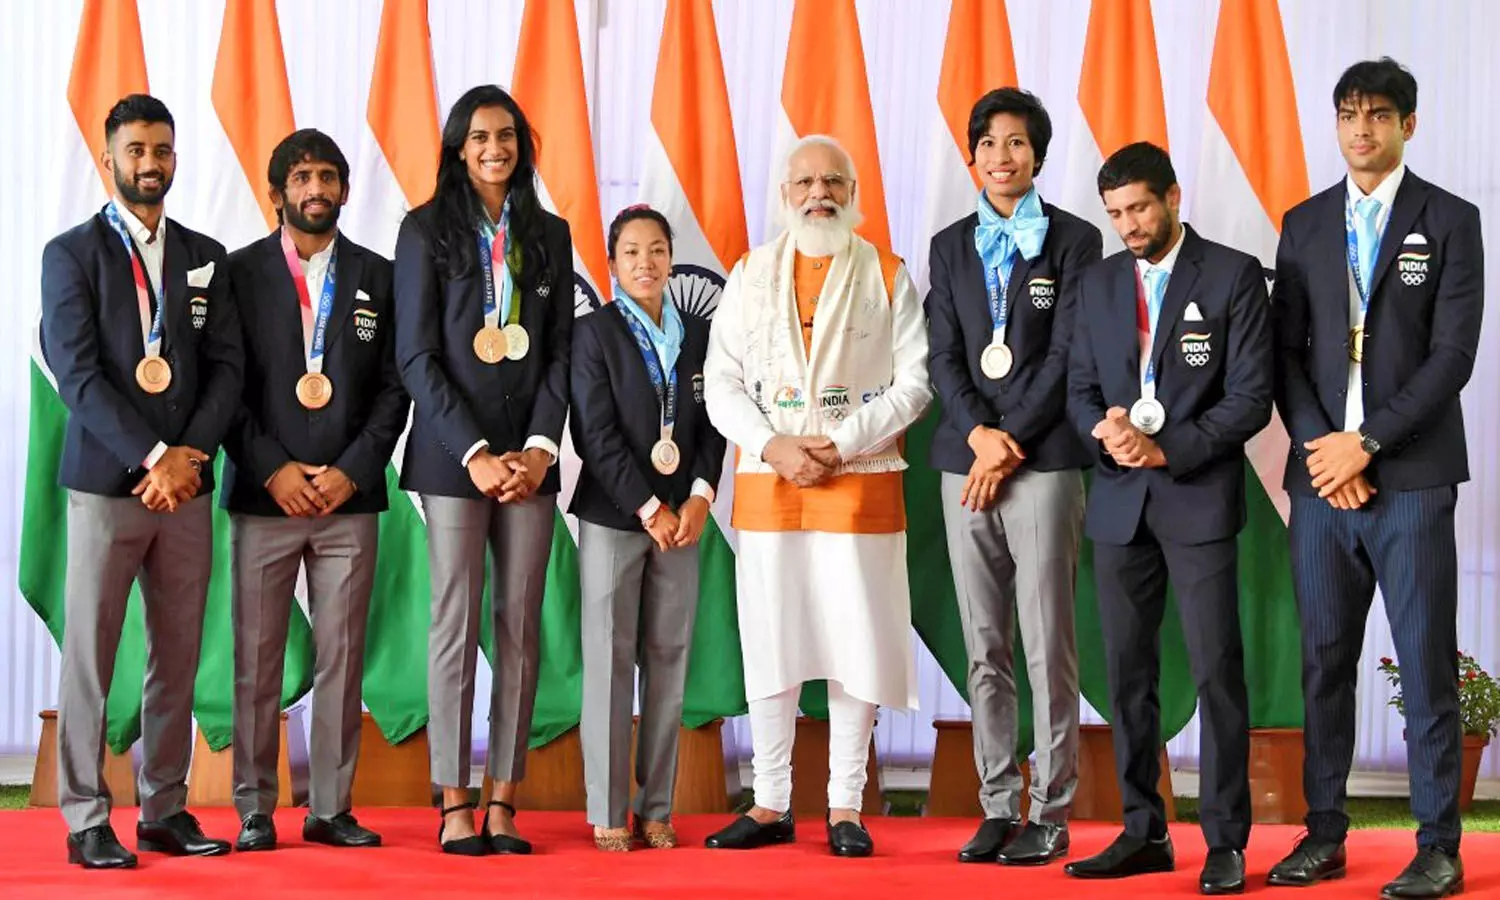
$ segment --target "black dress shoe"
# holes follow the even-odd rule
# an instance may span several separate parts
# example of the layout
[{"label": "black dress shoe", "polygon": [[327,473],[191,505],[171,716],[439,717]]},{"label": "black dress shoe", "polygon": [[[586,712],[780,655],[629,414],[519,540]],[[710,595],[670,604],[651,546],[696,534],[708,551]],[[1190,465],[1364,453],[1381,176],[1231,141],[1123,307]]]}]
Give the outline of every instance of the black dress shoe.
[{"label": "black dress shoe", "polygon": [[346,811],[331,818],[322,818],[309,814],[304,821],[303,830],[303,839],[308,842],[324,844],[337,847],[379,847],[382,840],[380,835],[361,826],[350,812]]},{"label": "black dress shoe", "polygon": [[1321,881],[1343,878],[1346,873],[1346,852],[1344,843],[1319,839],[1309,834],[1301,839],[1287,856],[1271,868],[1267,880],[1269,885],[1302,887],[1312,885]]},{"label": "black dress shoe", "polygon": [[795,841],[794,819],[789,809],[779,819],[764,825],[747,815],[741,815],[728,826],[705,839],[705,847],[712,849],[730,849],[743,850]]},{"label": "black dress shoe", "polygon": [[480,833],[488,842],[490,852],[496,854],[530,855],[533,848],[530,842],[517,836],[489,832],[489,808],[497,806],[507,810],[513,822],[516,816],[516,808],[505,801],[491,800],[488,805]]},{"label": "black dress shoe", "polygon": [[236,851],[243,852],[270,850],[276,846],[277,836],[272,818],[264,814],[252,813],[242,818],[242,827],[234,846]]},{"label": "black dress shoe", "polygon": [[1025,825],[1000,851],[998,860],[1001,864],[1023,866],[1042,865],[1068,854],[1070,846],[1069,832],[1066,823],[1038,823],[1032,822]]},{"label": "black dress shoe", "polygon": [[868,831],[860,822],[843,821],[838,823],[826,822],[827,839],[830,851],[835,856],[851,858],[867,857],[873,854],[873,841]]},{"label": "black dress shoe", "polygon": [[1245,864],[1243,851],[1235,849],[1221,848],[1210,848],[1200,875],[1199,885],[1200,893],[1207,895],[1239,894],[1243,892],[1245,887]]},{"label": "black dress shoe", "polygon": [[1122,833],[1102,852],[1092,857],[1069,863],[1065,867],[1065,872],[1070,876],[1088,879],[1105,879],[1172,871],[1175,867],[1173,847],[1169,836],[1151,840]]},{"label": "black dress shoe", "polygon": [[136,868],[137,857],[121,845],[110,824],[103,824],[69,834],[67,839],[68,861],[88,869],[121,869]]},{"label": "black dress shoe", "polygon": [[1007,841],[1011,839],[1022,826],[1018,819],[998,818],[985,818],[974,835],[958,852],[958,861],[967,863],[994,862]]},{"label": "black dress shoe", "polygon": [[1456,855],[1451,856],[1437,847],[1420,848],[1414,859],[1397,878],[1383,887],[1381,898],[1441,898],[1461,893],[1464,886],[1464,875],[1461,859]]},{"label": "black dress shoe", "polygon": [[137,823],[137,841],[139,850],[165,853],[176,856],[216,856],[230,853],[230,842],[209,838],[204,835],[196,818],[186,811],[181,811],[173,815],[157,821]]}]

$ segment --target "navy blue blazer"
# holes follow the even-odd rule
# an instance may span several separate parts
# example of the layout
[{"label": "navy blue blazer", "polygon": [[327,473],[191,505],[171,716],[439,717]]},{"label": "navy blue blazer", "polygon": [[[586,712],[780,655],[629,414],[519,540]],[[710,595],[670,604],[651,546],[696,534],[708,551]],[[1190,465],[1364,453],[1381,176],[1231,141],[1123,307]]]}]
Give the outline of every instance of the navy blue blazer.
[{"label": "navy blue blazer", "polygon": [[296,398],[296,382],[306,372],[302,319],[296,287],[285,262],[278,230],[228,256],[229,286],[242,322],[246,357],[246,376],[239,416],[224,442],[227,455],[221,504],[230,511],[267,516],[285,515],[263,485],[287,461],[336,466],[354,481],[358,489],[337,513],[374,513],[387,509],[385,469],[408,416],[409,402],[396,367],[391,262],[340,234],[336,239],[336,280],[333,306],[326,332],[323,370],[334,386],[329,403],[320,410],[307,410]]},{"label": "navy blue blazer", "polygon": [[[148,395],[136,384],[135,369],[145,352],[130,253],[101,212],[48,242],[43,253],[41,342],[44,358],[56,378],[60,397],[69,411],[58,482],[67,489],[126,498],[144,475],[143,463],[157,443],[190,446],[213,457],[237,409],[243,376],[243,352],[240,328],[224,272],[225,254],[222,245],[169,219],[165,234],[161,301],[164,305],[162,354],[173,370],[170,386],[162,394]],[[186,272],[214,263],[214,273],[206,288],[189,288]],[[213,492],[212,464],[203,466],[200,495]]]},{"label": "navy blue blazer", "polygon": [[643,356],[624,317],[629,313],[612,303],[576,321],[571,378],[573,411],[569,426],[583,465],[569,510],[583,520],[621,530],[644,531],[635,512],[654,496],[675,510],[690,497],[693,481],[699,477],[717,490],[727,443],[710,423],[704,403],[703,372],[709,337],[709,321],[682,311],[685,336],[677,364],[677,414],[673,437],[683,455],[678,470],[670,476],[658,473],[650,461],[651,448],[660,438],[660,406]]},{"label": "navy blue blazer", "polygon": [[1102,257],[1102,238],[1094,225],[1049,204],[1043,205],[1049,224],[1041,255],[1030,262],[1018,256],[1009,281],[1007,341],[1015,356],[1012,371],[1000,380],[989,379],[981,370],[980,358],[993,333],[983,266],[973,241],[979,218],[976,212],[950,225],[931,239],[930,286],[924,304],[929,326],[929,374],[943,411],[929,451],[933,468],[966,476],[975,460],[966,438],[978,424],[1007,430],[1028,454],[1024,466],[1043,472],[1089,466],[1093,455],[1081,444],[1065,413],[1068,348],[1076,304],[1075,285],[1079,272]]},{"label": "navy blue blazer", "polygon": [[[1068,412],[1080,436],[1094,448],[1097,465],[1088,500],[1085,531],[1094,541],[1123,546],[1135,536],[1147,498],[1169,512],[1158,519],[1157,538],[1190,545],[1232,538],[1245,524],[1243,445],[1268,423],[1272,409],[1272,347],[1267,294],[1262,268],[1256,258],[1202,238],[1187,228],[1166,292],[1152,349],[1158,372],[1157,396],[1168,412],[1164,427],[1154,437],[1168,464],[1162,469],[1119,468],[1090,432],[1112,406],[1129,409],[1140,396],[1140,348],[1138,336],[1136,258],[1124,250],[1087,269],[1079,281],[1079,304],[1069,370]],[[1202,320],[1183,321],[1189,302],[1197,305]]]},{"label": "navy blue blazer", "polygon": [[[1471,376],[1479,341],[1484,298],[1483,252],[1478,208],[1407,171],[1397,191],[1376,261],[1365,325],[1363,374],[1364,429],[1382,445],[1364,474],[1378,489],[1411,490],[1465,482],[1469,476],[1460,392]],[[1344,179],[1286,212],[1277,257],[1273,302],[1277,352],[1276,387],[1278,406],[1292,441],[1283,485],[1289,491],[1313,493],[1304,443],[1343,428],[1348,376],[1349,289],[1344,214],[1346,186]]]},{"label": "navy blue blazer", "polygon": [[[482,362],[473,351],[473,337],[483,327],[484,281],[478,266],[456,280],[436,268],[431,245],[433,207],[428,203],[412,211],[403,222],[398,235],[394,271],[396,318],[396,357],[402,380],[414,403],[414,416],[405,451],[400,486],[409,491],[475,499],[482,497],[462,463],[463,456],[478,440],[487,440],[493,452],[520,451],[530,435],[543,435],[560,447],[569,399],[568,371],[574,310],[571,237],[566,221],[549,213],[541,214],[548,265],[522,297],[520,321],[532,340],[525,358],[493,365]],[[557,465],[553,465],[539,487],[539,494],[554,494],[561,488]]]}]

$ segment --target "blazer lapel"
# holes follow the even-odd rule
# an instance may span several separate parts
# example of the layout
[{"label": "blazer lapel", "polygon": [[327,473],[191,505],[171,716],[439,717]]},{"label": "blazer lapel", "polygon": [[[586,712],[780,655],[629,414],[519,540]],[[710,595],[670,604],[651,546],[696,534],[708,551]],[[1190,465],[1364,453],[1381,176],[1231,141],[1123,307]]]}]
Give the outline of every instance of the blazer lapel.
[{"label": "blazer lapel", "polygon": [[968,313],[976,316],[976,320],[984,324],[985,334],[989,334],[993,326],[988,304],[988,295],[983,262],[979,255],[974,242],[978,221],[976,214],[962,232],[963,246],[959,248],[961,252],[957,255],[956,264],[959,268],[954,279],[954,303],[961,316],[977,305],[977,313]]},{"label": "blazer lapel", "polygon": [[1345,330],[1349,327],[1349,281],[1351,277],[1348,263],[1344,211],[1347,187],[1343,179],[1327,192],[1324,204],[1317,217],[1317,227],[1312,237],[1313,249],[1312,260],[1316,268],[1309,279],[1308,292],[1314,306],[1318,298],[1324,296],[1337,301],[1332,313]]},{"label": "blazer lapel", "polygon": [[1152,345],[1151,357],[1157,364],[1157,371],[1160,372],[1162,353],[1187,305],[1188,299],[1197,279],[1200,267],[1201,252],[1200,239],[1189,227],[1184,225],[1183,244],[1167,286]]},{"label": "blazer lapel", "polygon": [[[336,237],[335,286],[334,302],[325,334],[325,353],[331,348],[352,312],[362,273],[362,255],[351,241],[340,234]],[[317,298],[311,298],[316,312]]]},{"label": "blazer lapel", "polygon": [[[186,245],[180,234],[181,225],[168,219],[169,226],[166,230],[162,277],[162,295],[157,301],[162,304],[163,332],[163,342],[167,345],[174,344],[184,328],[191,328],[189,307],[184,298],[188,290],[186,274],[191,267]],[[216,276],[224,277],[222,272],[215,272]]]},{"label": "blazer lapel", "polygon": [[101,211],[96,217],[101,237],[105,248],[103,252],[110,263],[103,277],[105,284],[98,285],[102,297],[108,284],[108,296],[123,298],[122,302],[101,309],[101,319],[111,327],[118,327],[117,322],[128,323],[130,332],[134,337],[140,356],[144,356],[144,343],[141,339],[142,329],[132,271],[131,254]]},{"label": "blazer lapel", "polygon": [[1372,297],[1414,223],[1426,200],[1426,184],[1407,170],[1393,202],[1393,207],[1381,240],[1381,245],[1373,272],[1369,289]]},{"label": "blazer lapel", "polygon": [[1012,322],[1016,320],[1021,309],[1019,300],[1027,294],[1026,283],[1032,268],[1032,262],[1027,260],[1017,250],[1007,287],[1007,318]]},{"label": "blazer lapel", "polygon": [[[1128,371],[1138,387],[1141,372],[1139,331],[1137,319],[1138,294],[1137,289],[1136,262],[1132,254],[1124,253],[1119,256],[1119,262],[1114,276],[1106,322],[1111,334],[1110,345],[1123,347]],[[1128,341],[1118,341],[1113,335],[1128,335]],[[1101,374],[1105,367],[1101,364]]]}]

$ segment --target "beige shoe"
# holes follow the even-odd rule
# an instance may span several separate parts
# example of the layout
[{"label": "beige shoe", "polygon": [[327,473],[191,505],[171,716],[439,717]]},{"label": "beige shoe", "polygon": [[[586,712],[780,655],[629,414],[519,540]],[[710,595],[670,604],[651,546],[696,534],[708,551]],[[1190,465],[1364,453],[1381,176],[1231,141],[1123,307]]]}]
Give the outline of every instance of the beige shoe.
[{"label": "beige shoe", "polygon": [[606,852],[629,852],[632,848],[631,836],[628,830],[623,828],[614,829],[596,828],[594,830],[594,842],[597,849]]},{"label": "beige shoe", "polygon": [[634,838],[642,841],[649,847],[655,849],[671,849],[679,846],[674,827],[668,822],[645,821],[636,817],[634,827]]}]

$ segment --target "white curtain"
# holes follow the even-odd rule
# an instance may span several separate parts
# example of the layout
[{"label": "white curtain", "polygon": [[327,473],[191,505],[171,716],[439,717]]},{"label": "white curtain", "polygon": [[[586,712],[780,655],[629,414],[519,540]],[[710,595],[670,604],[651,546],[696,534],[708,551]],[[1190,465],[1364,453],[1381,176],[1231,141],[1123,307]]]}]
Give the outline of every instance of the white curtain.
[{"label": "white curtain", "polygon": [[[59,177],[94,178],[93,170],[54,171],[73,124],[65,93],[82,1],[58,0],[47,4],[5,4],[0,13],[0,123],[5,203],[0,216],[0,270],[9,274],[0,306],[9,319],[0,336],[0,753],[26,753],[35,747],[38,710],[56,705],[57,651],[15,587],[27,440],[30,328],[19,311],[32,308],[43,242],[69,223],[53,222]],[[1500,215],[1500,126],[1493,114],[1495,85],[1500,84],[1500,5],[1477,2],[1414,4],[1400,0],[1281,0],[1311,183],[1316,191],[1339,178],[1343,167],[1334,141],[1331,90],[1342,68],[1359,59],[1390,54],[1411,68],[1421,84],[1417,134],[1406,157],[1414,171],[1479,205],[1486,222]],[[926,132],[946,32],[946,2],[860,0],[858,7],[894,246],[921,280],[925,272]],[[593,118],[593,138],[604,219],[635,200],[664,0],[576,0]],[[365,98],[378,32],[378,4],[370,0],[281,1],[279,10],[297,124],[330,132],[360,172]],[[1479,362],[1464,398],[1473,480],[1459,492],[1460,644],[1488,667],[1500,666],[1496,568],[1500,549],[1500,462],[1490,450],[1500,437],[1494,316],[1484,328]],[[194,192],[209,190],[205,180],[242,177],[230,161],[196,155],[193,117],[213,116],[207,97],[223,5],[189,0],[139,0],[152,89],[172,107],[179,120],[179,176],[169,204],[173,216],[210,235],[245,229],[194,218]],[[768,236],[763,208],[792,0],[718,0],[714,4],[728,82],[752,242]],[[1066,162],[1089,0],[1011,0],[1008,6],[1021,85],[1040,95],[1054,112],[1054,151],[1040,185],[1054,196],[1069,177]],[[1215,2],[1156,0],[1153,7],[1174,163],[1183,184],[1194,185],[1217,10]],[[429,0],[441,109],[476,82],[509,83],[522,0]],[[1405,763],[1399,716],[1385,707],[1386,685],[1374,676],[1372,660],[1393,650],[1378,600],[1365,643],[1356,764],[1363,769],[1400,770]],[[922,763],[931,757],[932,716],[965,716],[964,704],[924,652],[921,673],[922,713],[882,713],[878,744],[886,761]],[[1170,746],[1174,760],[1190,764],[1197,755],[1195,723]],[[1489,288],[1500,288],[1500,264],[1491,241]],[[1500,775],[1494,753],[1485,774]]]}]

